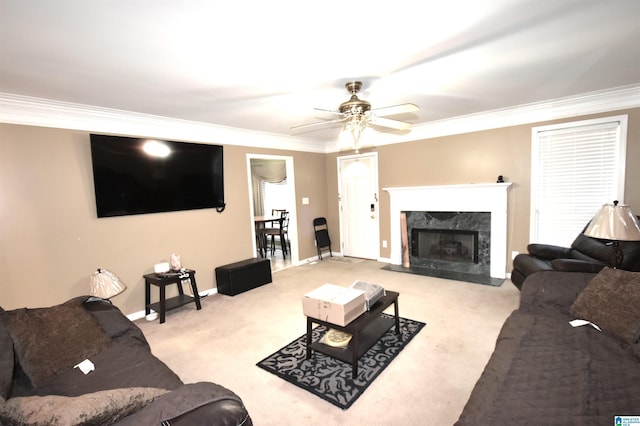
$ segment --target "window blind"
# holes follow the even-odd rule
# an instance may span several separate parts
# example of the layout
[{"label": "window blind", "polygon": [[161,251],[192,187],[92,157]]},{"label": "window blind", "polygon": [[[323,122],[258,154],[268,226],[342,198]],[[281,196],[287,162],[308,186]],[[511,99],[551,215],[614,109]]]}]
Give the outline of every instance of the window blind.
[{"label": "window blind", "polygon": [[624,175],[624,140],[621,136],[622,125],[621,119],[610,119],[604,120],[593,120],[579,124],[566,123],[560,126],[551,126],[534,129],[532,145],[532,218],[531,241],[568,247],[578,234],[603,204],[621,199]]}]

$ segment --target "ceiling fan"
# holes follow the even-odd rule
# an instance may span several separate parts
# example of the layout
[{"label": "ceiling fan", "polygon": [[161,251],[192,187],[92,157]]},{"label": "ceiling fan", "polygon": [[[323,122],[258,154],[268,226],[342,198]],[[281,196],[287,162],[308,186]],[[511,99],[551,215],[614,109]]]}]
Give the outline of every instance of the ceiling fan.
[{"label": "ceiling fan", "polygon": [[346,131],[348,126],[355,126],[362,130],[369,125],[384,127],[399,130],[407,130],[411,127],[410,123],[383,117],[400,114],[414,112],[420,109],[417,105],[409,103],[372,109],[370,103],[357,97],[357,93],[361,90],[362,82],[358,81],[351,81],[345,84],[346,89],[351,94],[351,98],[347,101],[340,104],[338,111],[332,111],[323,109],[315,108],[315,110],[338,116],[336,119],[307,124],[291,127],[291,130],[305,129],[317,127],[324,127],[332,125],[334,123],[344,123]]}]

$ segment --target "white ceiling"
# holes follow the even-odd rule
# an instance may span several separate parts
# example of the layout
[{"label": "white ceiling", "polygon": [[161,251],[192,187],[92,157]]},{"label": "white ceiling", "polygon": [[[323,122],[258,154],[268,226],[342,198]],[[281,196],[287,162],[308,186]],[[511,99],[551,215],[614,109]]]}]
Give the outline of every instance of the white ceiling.
[{"label": "white ceiling", "polygon": [[239,0],[228,2],[173,0],[156,1],[130,0],[0,0],[0,92],[201,122],[321,142],[336,140],[338,128],[307,132],[292,132],[289,127],[322,120],[312,108],[334,110],[350,97],[343,85],[351,79],[365,82],[360,97],[369,101],[373,108],[409,102],[419,105],[420,112],[392,117],[418,124],[626,86],[640,84],[640,0],[424,0],[387,2],[335,0],[313,3],[296,0]]}]

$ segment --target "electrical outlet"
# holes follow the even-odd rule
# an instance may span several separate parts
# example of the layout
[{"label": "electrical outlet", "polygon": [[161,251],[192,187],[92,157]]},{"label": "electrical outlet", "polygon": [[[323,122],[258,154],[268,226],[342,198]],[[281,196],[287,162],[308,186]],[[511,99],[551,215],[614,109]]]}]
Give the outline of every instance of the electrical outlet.
[{"label": "electrical outlet", "polygon": [[387,248],[387,240],[383,240],[382,242],[382,246],[383,248]]},{"label": "electrical outlet", "polygon": [[512,251],[512,260],[516,258],[515,257],[520,253],[517,251]]}]

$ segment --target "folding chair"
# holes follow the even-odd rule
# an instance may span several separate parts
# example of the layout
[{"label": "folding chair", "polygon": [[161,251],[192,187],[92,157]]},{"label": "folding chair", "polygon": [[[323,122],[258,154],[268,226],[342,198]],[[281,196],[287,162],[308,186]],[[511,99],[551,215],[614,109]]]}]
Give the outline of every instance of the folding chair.
[{"label": "folding chair", "polygon": [[322,260],[322,252],[328,250],[330,254],[330,257],[332,257],[331,242],[329,234],[326,220],[323,216],[319,218],[315,218],[313,221],[314,230],[316,243],[318,254],[319,259]]}]

